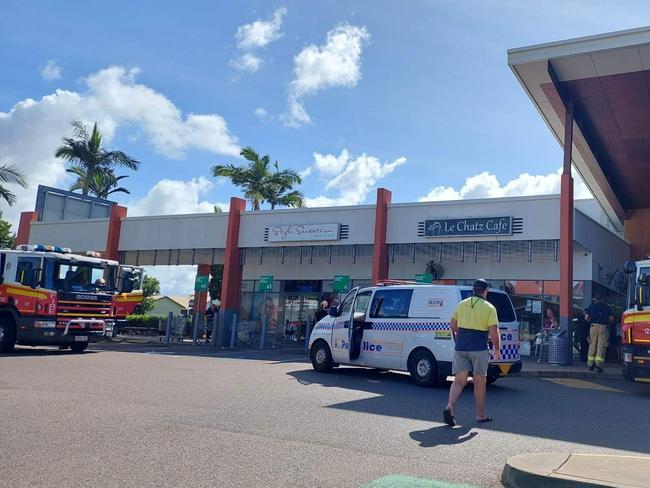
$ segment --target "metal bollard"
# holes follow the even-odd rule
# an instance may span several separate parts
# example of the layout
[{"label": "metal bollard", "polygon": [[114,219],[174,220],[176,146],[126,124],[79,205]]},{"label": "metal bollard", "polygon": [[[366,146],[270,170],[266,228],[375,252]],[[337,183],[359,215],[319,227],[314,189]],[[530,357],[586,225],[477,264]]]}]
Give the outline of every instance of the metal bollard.
[{"label": "metal bollard", "polygon": [[193,341],[193,345],[196,346],[198,342],[198,337],[200,325],[201,317],[200,313],[196,312],[194,316],[194,320]]},{"label": "metal bollard", "polygon": [[266,313],[265,315],[262,326],[262,331],[260,339],[260,349],[264,349],[265,343],[265,338],[267,330],[267,322]]},{"label": "metal bollard", "polygon": [[307,350],[309,345],[309,339],[311,334],[311,330],[313,326],[313,322],[312,320],[308,320],[306,326],[305,345],[304,343],[305,350]]},{"label": "metal bollard", "polygon": [[230,345],[230,347],[234,349],[236,345],[237,335],[237,328],[238,324],[237,319],[238,318],[236,313],[234,313],[233,316],[231,332]]},{"label": "metal bollard", "polygon": [[223,342],[221,338],[222,334],[220,327],[220,314],[215,313],[212,318],[212,326],[211,345],[216,348],[218,344]]},{"label": "metal bollard", "polygon": [[172,332],[173,316],[173,312],[170,311],[168,314],[166,326],[166,344],[170,344],[171,336]]}]

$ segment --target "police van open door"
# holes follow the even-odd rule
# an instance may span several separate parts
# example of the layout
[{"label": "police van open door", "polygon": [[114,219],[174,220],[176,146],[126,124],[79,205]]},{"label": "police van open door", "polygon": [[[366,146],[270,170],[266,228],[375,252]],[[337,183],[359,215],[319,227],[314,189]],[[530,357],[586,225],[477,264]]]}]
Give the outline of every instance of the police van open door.
[{"label": "police van open door", "polygon": [[362,364],[361,351],[361,341],[364,327],[354,326],[353,308],[358,291],[358,288],[353,288],[343,300],[338,309],[337,315],[333,322],[331,343],[332,345],[332,355],[335,363],[347,363]]}]

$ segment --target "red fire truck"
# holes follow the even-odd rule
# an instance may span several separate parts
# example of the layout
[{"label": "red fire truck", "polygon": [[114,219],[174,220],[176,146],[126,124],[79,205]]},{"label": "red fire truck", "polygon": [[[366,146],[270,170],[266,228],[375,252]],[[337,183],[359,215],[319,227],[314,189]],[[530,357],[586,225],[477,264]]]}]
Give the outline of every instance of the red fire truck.
[{"label": "red fire truck", "polygon": [[83,352],[90,342],[99,337],[112,335],[115,323],[118,297],[130,297],[138,279],[128,267],[120,267],[118,262],[101,258],[101,254],[90,252],[85,255],[72,254],[68,248],[40,245],[19,245],[16,250],[0,250],[0,352],[10,352],[15,344],[35,346],[40,345],[55,345],[69,347],[75,352]]},{"label": "red fire truck", "polygon": [[624,271],[629,276],[627,304],[627,309],[622,316],[621,329],[623,360],[623,370],[624,376],[627,380],[641,382],[650,382],[650,260],[636,261],[629,261],[625,263]]}]

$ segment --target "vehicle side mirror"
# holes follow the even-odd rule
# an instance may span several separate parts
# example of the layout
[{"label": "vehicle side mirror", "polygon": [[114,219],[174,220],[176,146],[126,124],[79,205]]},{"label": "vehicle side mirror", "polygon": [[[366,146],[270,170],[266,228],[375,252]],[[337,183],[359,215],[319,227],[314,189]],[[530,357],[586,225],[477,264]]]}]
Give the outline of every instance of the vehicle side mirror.
[{"label": "vehicle side mirror", "polygon": [[118,290],[122,293],[131,293],[133,290],[134,284],[134,280],[130,277],[126,276],[128,277],[124,277],[121,279],[120,290]]},{"label": "vehicle side mirror", "polygon": [[339,307],[330,307],[328,311],[328,315],[332,317],[338,317],[340,316],[340,312],[338,308]]}]

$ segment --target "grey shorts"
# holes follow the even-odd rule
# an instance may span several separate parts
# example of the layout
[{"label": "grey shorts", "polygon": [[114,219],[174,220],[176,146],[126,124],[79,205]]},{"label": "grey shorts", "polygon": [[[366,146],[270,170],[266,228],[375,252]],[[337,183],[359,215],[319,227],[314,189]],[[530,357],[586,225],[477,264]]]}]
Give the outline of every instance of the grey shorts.
[{"label": "grey shorts", "polygon": [[488,349],[483,351],[454,351],[452,370],[454,374],[461,372],[471,372],[476,375],[482,375],[486,377],[489,363],[489,353]]}]

